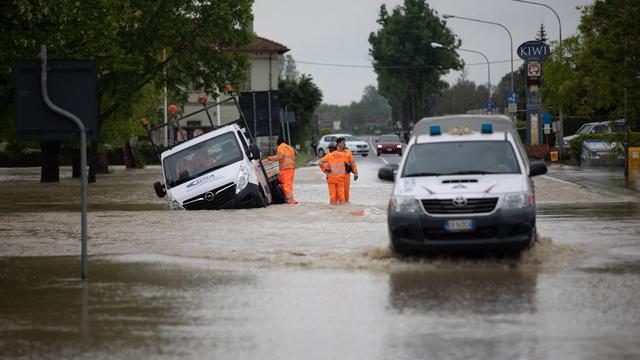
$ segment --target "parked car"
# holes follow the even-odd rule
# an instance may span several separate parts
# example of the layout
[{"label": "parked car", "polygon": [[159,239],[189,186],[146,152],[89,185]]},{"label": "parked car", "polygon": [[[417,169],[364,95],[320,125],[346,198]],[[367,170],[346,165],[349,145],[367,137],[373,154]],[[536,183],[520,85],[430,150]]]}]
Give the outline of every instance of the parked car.
[{"label": "parked car", "polygon": [[317,151],[319,156],[321,157],[328,153],[328,145],[333,142],[336,142],[337,139],[341,137],[345,138],[347,148],[355,155],[361,155],[365,157],[369,154],[369,145],[365,142],[349,134],[329,134],[322,137],[319,141]]},{"label": "parked car", "polygon": [[[581,146],[581,151],[580,155],[581,161],[585,164],[617,164],[624,161],[623,152],[619,143],[595,139],[591,139],[583,142]],[[563,148],[568,149],[571,141],[581,135],[588,134],[601,134],[618,133],[624,131],[624,119],[619,119],[612,122],[610,121],[592,122],[583,124],[574,135],[568,136],[563,138]],[[618,152],[618,156],[613,155]]]},{"label": "parked car", "polygon": [[384,134],[375,140],[376,146],[376,150],[377,156],[384,154],[397,154],[402,156],[403,145],[399,136],[395,134]]},{"label": "parked car", "polygon": [[501,115],[458,115],[422,119],[414,126],[414,134],[409,143],[397,172],[390,168],[381,169],[378,177],[395,181],[388,210],[388,227],[392,249],[399,254],[409,254],[418,252],[489,251],[517,253],[536,242],[536,209],[534,189],[531,177],[546,173],[547,169],[543,161],[530,162],[511,119]]},{"label": "parked car", "polygon": [[586,123],[581,126],[574,135],[567,136],[563,137],[563,149],[569,149],[571,141],[581,135],[586,134],[602,134],[614,132],[620,132],[624,130],[624,119],[618,119],[613,122],[613,125],[610,121],[592,122]]}]

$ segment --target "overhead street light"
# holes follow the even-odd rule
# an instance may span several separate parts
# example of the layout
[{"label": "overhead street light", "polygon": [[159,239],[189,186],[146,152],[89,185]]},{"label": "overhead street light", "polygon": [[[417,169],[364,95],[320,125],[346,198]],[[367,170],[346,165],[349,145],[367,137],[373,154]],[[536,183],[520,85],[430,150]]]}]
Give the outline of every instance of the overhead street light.
[{"label": "overhead street light", "polygon": [[513,60],[513,40],[512,35],[508,28],[500,23],[489,21],[472,18],[463,17],[450,14],[442,14],[443,18],[447,19],[454,18],[471,21],[489,24],[499,26],[506,30],[510,40],[510,56],[511,62],[510,60],[511,65],[510,82],[510,89],[513,93],[514,89],[514,77],[513,72],[514,74],[513,65],[514,61]]},{"label": "overhead street light", "polygon": [[[560,60],[562,63],[563,56],[562,51],[562,29],[561,22],[560,18],[558,14],[553,8],[546,4],[527,0],[512,0],[518,2],[541,6],[545,7],[552,11],[555,15],[558,21],[559,25],[559,47],[561,52],[560,55]],[[558,141],[561,143],[563,140],[563,108],[561,105],[559,108]],[[560,147],[559,157],[561,161],[563,156],[562,151]]]},{"label": "overhead street light", "polygon": [[487,57],[483,53],[479,51],[461,48],[453,48],[445,46],[439,43],[433,42],[432,41],[431,46],[434,48],[442,48],[457,51],[469,52],[478,54],[482,56],[485,60],[487,64],[488,76],[488,84],[489,102],[491,99],[491,90],[490,69],[490,63]]}]

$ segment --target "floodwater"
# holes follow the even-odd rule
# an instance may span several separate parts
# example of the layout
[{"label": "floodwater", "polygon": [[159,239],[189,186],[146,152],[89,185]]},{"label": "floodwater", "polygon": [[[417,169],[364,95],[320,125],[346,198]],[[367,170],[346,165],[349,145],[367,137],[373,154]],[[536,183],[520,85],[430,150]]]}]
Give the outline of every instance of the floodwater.
[{"label": "floodwater", "polygon": [[[398,258],[387,249],[386,206],[391,185],[376,178],[382,160],[372,157],[358,159],[362,177],[352,185],[352,204],[330,208],[322,174],[314,167],[298,169],[294,187],[299,206],[273,206],[263,209],[188,212],[167,210],[164,200],[156,198],[151,184],[160,178],[159,167],[130,171],[117,167],[90,186],[89,243],[89,282],[79,282],[79,183],[63,168],[60,184],[39,184],[39,169],[0,169],[0,357],[109,358],[177,358],[290,359],[535,358],[573,359],[640,358],[640,220],[640,206],[636,192],[597,187],[581,181],[572,181],[571,168],[553,167],[547,176],[536,178],[540,242],[519,258]],[[397,162],[399,157],[387,157],[384,162]]]}]

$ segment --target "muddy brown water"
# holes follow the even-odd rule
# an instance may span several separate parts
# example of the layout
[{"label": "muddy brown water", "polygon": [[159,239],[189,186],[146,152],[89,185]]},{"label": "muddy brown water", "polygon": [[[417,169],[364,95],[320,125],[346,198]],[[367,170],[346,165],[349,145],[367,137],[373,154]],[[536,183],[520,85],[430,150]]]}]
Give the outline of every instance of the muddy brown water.
[{"label": "muddy brown water", "polygon": [[263,209],[191,212],[167,210],[164,200],[155,197],[151,184],[160,178],[158,167],[136,170],[115,169],[90,186],[89,247],[89,282],[79,282],[79,184],[65,168],[59,184],[38,184],[38,169],[0,169],[0,357],[107,358],[231,358],[304,359],[521,358],[588,359],[640,357],[640,301],[640,208],[633,192],[616,198],[582,186],[569,185],[571,174],[537,180],[539,244],[518,259],[490,257],[456,258],[395,257],[387,248],[386,205],[392,185],[375,179],[380,162],[375,158],[359,159],[362,177],[353,185],[353,204],[341,207],[328,207],[322,176],[312,167],[297,171],[295,190],[300,206],[274,206]]}]

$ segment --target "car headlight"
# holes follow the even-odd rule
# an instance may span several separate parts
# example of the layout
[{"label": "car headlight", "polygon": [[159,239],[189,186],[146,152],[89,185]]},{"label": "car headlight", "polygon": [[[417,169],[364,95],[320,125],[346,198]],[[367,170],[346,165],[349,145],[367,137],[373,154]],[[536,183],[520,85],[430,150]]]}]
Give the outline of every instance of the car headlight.
[{"label": "car headlight", "polygon": [[382,148],[383,147],[380,143],[379,145],[378,143],[377,148]]},{"label": "car headlight", "polygon": [[405,213],[417,214],[421,212],[421,206],[418,200],[413,196],[396,195],[392,195],[390,201],[389,206],[393,211]]},{"label": "car headlight", "polygon": [[249,174],[247,170],[244,166],[240,166],[236,188],[236,193],[238,193],[244,189],[247,185],[249,181]]},{"label": "car headlight", "polygon": [[517,193],[506,194],[502,206],[503,209],[517,209],[526,208],[535,205],[535,198],[532,194],[527,192]]},{"label": "car headlight", "polygon": [[399,145],[395,145],[397,146],[395,147],[399,149],[403,147],[402,146],[401,144],[397,144]]}]

